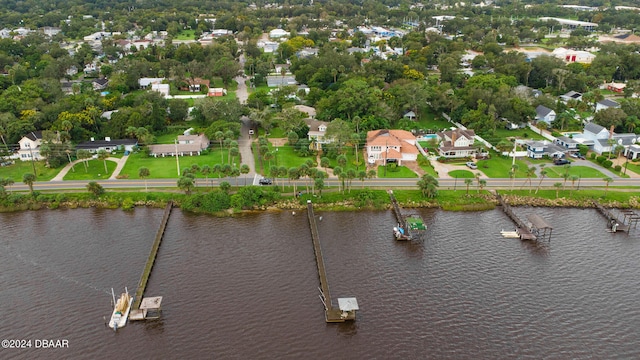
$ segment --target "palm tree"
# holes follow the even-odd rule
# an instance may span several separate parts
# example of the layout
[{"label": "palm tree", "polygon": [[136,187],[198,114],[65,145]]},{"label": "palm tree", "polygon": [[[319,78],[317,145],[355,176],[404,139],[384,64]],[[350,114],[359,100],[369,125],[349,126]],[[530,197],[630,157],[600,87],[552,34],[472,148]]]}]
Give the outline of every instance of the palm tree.
[{"label": "palm tree", "polygon": [[145,192],[149,191],[148,190],[146,177],[150,176],[150,172],[148,168],[146,167],[142,167],[140,168],[139,169],[139,174],[138,172],[139,177],[145,180]]},{"label": "palm tree", "polygon": [[205,185],[208,181],[208,175],[211,174],[211,168],[207,165],[203,165],[200,171],[205,177]]},{"label": "palm tree", "polygon": [[540,167],[540,173],[541,177],[536,190],[535,193],[536,194],[537,194],[540,188],[540,186],[543,180],[547,173],[546,169],[544,169],[544,165],[543,163]]},{"label": "palm tree", "polygon": [[107,170],[106,160],[109,156],[108,152],[106,150],[102,149],[99,149],[97,153],[98,159],[103,161],[105,172],[105,174],[108,174],[108,168]]},{"label": "palm tree", "polygon": [[367,172],[364,170],[360,170],[358,173],[358,179],[361,180],[362,188],[364,188],[364,181],[367,177]]},{"label": "palm tree", "polygon": [[533,166],[529,167],[527,167],[526,174],[527,180],[523,185],[527,183],[528,182],[530,187],[529,191],[531,194],[531,179],[535,174],[535,170],[537,169]]},{"label": "palm tree", "polygon": [[87,162],[90,157],[91,159],[91,154],[89,151],[85,150],[78,150],[76,154],[77,158],[81,160],[82,160],[83,164],[85,168],[85,172],[88,172],[88,166]]},{"label": "palm tree", "polygon": [[102,195],[105,191],[103,187],[101,185],[94,181],[90,181],[86,186],[88,191],[97,197],[97,196]]},{"label": "palm tree", "polygon": [[[343,172],[343,168],[340,166],[335,166],[333,170],[334,175],[337,176],[340,180],[340,177]],[[339,186],[339,192],[340,190],[340,184]],[[343,185],[344,187],[344,184]]]},{"label": "palm tree", "polygon": [[355,166],[359,167],[358,156],[358,146],[360,141],[360,137],[357,133],[353,133],[351,136],[351,141],[354,146],[355,150],[355,161],[357,165]]},{"label": "palm tree", "polygon": [[348,181],[349,190],[349,194],[352,186],[352,181],[355,177],[356,179],[357,174],[355,170],[356,169],[348,169],[345,174]]},{"label": "palm tree", "polygon": [[[225,137],[225,135],[222,131],[218,131],[214,133],[214,139],[218,141],[219,141],[220,146],[220,150],[224,149],[223,148],[223,141]],[[223,163],[223,154],[221,150],[222,161]]]},{"label": "palm tree", "polygon": [[[578,175],[572,175],[571,174],[570,179],[572,183],[572,191],[575,190],[575,182],[580,179]],[[571,191],[570,196],[572,196],[572,192]]]},{"label": "palm tree", "polygon": [[231,170],[230,175],[231,177],[235,178],[236,186],[237,188],[238,186],[238,177],[239,177],[241,173],[239,168],[235,167],[234,166]]},{"label": "palm tree", "polygon": [[569,179],[570,175],[569,170],[570,172],[571,165],[567,164],[564,166],[565,171],[562,176],[564,180],[563,185],[563,190],[565,189],[567,180]]},{"label": "palm tree", "polygon": [[327,167],[328,168],[330,164],[330,162],[329,158],[325,157],[322,157],[320,160],[320,166],[324,168],[326,173],[328,173]]},{"label": "palm tree", "polygon": [[182,176],[181,178],[177,180],[177,185],[180,189],[184,190],[186,195],[189,195],[193,186],[193,179],[189,177],[185,176]]},{"label": "palm tree", "polygon": [[[240,154],[239,150],[237,146],[236,146],[229,149],[230,160],[231,164],[235,164],[235,158]],[[236,143],[237,145],[237,142]]]},{"label": "palm tree", "polygon": [[606,185],[605,193],[604,196],[606,197],[608,189],[610,183],[614,181],[613,180],[611,177],[606,177],[602,180],[605,181]]},{"label": "palm tree", "polygon": [[511,179],[511,191],[513,191],[514,180],[515,180],[517,169],[518,171],[518,166],[517,164],[513,164],[509,172],[509,176]]},{"label": "palm tree", "polygon": [[36,180],[35,174],[27,173],[23,175],[23,183],[27,185],[28,185],[29,188],[32,195],[33,195],[34,191],[33,190],[33,185]]},{"label": "palm tree", "polygon": [[556,198],[560,197],[559,196],[559,192],[560,188],[564,187],[563,186],[563,184],[559,182],[555,182],[553,186],[556,188]]},{"label": "palm tree", "polygon": [[468,197],[469,193],[469,188],[471,184],[472,186],[473,180],[470,178],[466,178],[464,181],[464,182],[466,186],[466,194]]},{"label": "palm tree", "polygon": [[479,194],[480,190],[480,178],[481,174],[479,172],[474,174],[474,177],[477,183],[477,191]]},{"label": "palm tree", "polygon": [[437,196],[437,189],[439,185],[437,179],[430,175],[425,173],[417,184],[421,191],[423,196],[429,198],[433,198]]},{"label": "palm tree", "polygon": [[478,183],[480,190],[481,192],[485,186],[486,186],[487,182],[485,179],[480,179]]},{"label": "palm tree", "polygon": [[[246,164],[242,164],[240,168],[240,173],[244,175],[248,174],[250,171],[250,169],[248,165]],[[246,187],[246,175],[244,178],[244,184]]]}]

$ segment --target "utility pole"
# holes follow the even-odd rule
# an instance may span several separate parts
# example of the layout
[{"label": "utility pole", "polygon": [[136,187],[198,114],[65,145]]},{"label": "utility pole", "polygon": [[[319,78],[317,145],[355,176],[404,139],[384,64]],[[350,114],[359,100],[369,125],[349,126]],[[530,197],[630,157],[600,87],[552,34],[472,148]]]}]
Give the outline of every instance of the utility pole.
[{"label": "utility pole", "polygon": [[179,178],[181,174],[180,172],[180,168],[178,152],[177,141],[177,139],[174,140],[175,148],[175,152],[177,167],[177,172]]},{"label": "utility pole", "polygon": [[32,147],[31,149],[31,144],[28,143],[26,144],[29,149],[30,153],[31,161],[33,169],[34,175],[37,179],[37,174],[34,160],[33,156]]},{"label": "utility pole", "polygon": [[387,171],[387,167],[388,149],[388,141],[386,141],[385,144],[385,151],[384,168],[384,175],[386,178]]}]

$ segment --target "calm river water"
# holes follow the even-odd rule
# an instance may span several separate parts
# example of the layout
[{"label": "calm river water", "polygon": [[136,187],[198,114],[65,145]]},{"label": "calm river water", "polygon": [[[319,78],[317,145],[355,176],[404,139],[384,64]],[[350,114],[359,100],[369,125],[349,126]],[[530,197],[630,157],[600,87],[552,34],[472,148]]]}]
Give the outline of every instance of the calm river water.
[{"label": "calm river water", "polygon": [[395,222],[391,211],[371,212],[315,213],[323,218],[318,224],[332,296],[356,296],[361,309],[355,323],[325,324],[323,307],[318,297],[318,279],[306,212],[263,213],[223,219],[173,211],[146,294],[163,296],[163,318],[158,321],[132,323],[115,333],[104,325],[111,312],[111,286],[119,293],[125,285],[134,292],[162,215],[162,210],[141,208],[131,212],[92,209],[40,211],[0,214],[0,333],[2,339],[68,339],[69,349],[0,349],[0,358],[31,359],[35,358],[246,359],[579,359],[640,358],[640,229],[630,235],[606,233],[606,222],[595,210],[536,208],[515,208],[518,214],[536,213],[554,226],[552,241],[547,247],[500,237],[500,229],[513,229],[513,224],[500,210],[472,213],[458,213],[435,210],[412,210],[423,215],[429,226],[425,243],[395,242],[390,231]]}]

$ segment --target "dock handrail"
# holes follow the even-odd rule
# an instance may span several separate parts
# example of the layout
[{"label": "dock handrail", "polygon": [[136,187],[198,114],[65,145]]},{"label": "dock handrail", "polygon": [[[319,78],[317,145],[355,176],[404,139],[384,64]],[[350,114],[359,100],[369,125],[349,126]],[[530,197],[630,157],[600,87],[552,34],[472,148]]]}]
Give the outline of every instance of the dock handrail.
[{"label": "dock handrail", "polygon": [[159,247],[160,246],[173,205],[171,199],[166,205],[161,223],[157,233],[148,258],[142,273],[135,296],[133,307],[134,310],[138,310],[140,306],[148,280],[150,276],[157,254]]}]

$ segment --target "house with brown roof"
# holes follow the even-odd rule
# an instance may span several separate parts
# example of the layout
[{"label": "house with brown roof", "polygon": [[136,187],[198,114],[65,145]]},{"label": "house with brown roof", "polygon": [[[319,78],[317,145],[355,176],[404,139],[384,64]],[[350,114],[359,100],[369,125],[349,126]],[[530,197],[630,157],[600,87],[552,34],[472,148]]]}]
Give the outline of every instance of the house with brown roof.
[{"label": "house with brown roof", "polygon": [[198,78],[193,78],[195,79],[189,79],[187,80],[189,87],[187,88],[182,88],[179,90],[187,90],[193,92],[200,92],[202,88],[208,89],[210,86],[210,80]]},{"label": "house with brown roof", "polygon": [[411,132],[403,130],[392,130],[385,129],[381,130],[375,130],[367,132],[367,139],[366,148],[369,164],[382,164],[394,162],[401,166],[403,161],[417,161],[417,157],[419,152],[416,146],[416,138]]},{"label": "house with brown roof", "polygon": [[475,135],[474,130],[464,129],[456,129],[436,133],[440,142],[438,149],[439,155],[446,158],[459,158],[472,157],[477,152],[477,148],[473,147]]},{"label": "house with brown roof", "polygon": [[174,156],[176,155],[183,156],[190,155],[188,156],[200,155],[203,149],[207,149],[210,143],[209,139],[203,134],[198,135],[179,135],[175,144],[165,144],[149,145],[150,155],[156,157]]},{"label": "house with brown roof", "polygon": [[320,121],[310,118],[306,118],[308,119],[303,119],[309,128],[308,135],[308,139],[310,142],[310,148],[313,150],[319,150],[322,148],[322,144],[326,144],[331,142],[331,139],[325,138],[325,134],[327,129],[328,122]]}]

